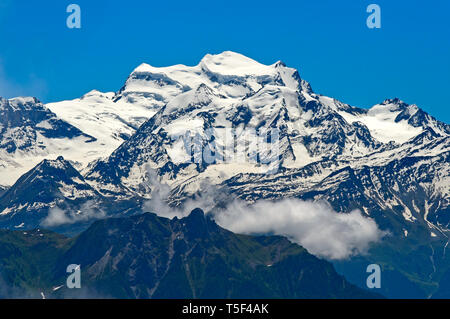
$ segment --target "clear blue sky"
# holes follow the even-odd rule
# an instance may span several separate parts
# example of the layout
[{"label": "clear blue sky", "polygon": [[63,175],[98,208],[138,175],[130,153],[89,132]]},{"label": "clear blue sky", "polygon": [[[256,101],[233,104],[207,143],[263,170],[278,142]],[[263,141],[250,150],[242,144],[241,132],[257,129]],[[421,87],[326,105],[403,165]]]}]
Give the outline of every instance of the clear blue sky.
[{"label": "clear blue sky", "polygon": [[[449,88],[450,84],[450,0],[370,0],[303,0],[249,1],[241,0],[175,1],[129,0],[125,1],[107,0],[46,0],[34,1],[0,0],[0,95],[8,97],[16,95],[34,95],[46,102],[76,98],[93,89],[116,91],[121,87],[130,72],[143,61],[155,66],[178,64],[196,65],[206,53],[217,53],[227,50],[239,52],[266,64],[281,60],[300,71],[301,76],[310,82],[315,92],[334,97],[356,106],[367,107],[380,102],[387,98],[398,97],[409,103],[414,103],[445,122],[450,123]],[[71,30],[66,27],[66,7],[71,3],[78,3],[82,10],[82,30]],[[366,27],[366,7],[372,3],[380,4],[382,11],[382,29],[371,30]]]}]

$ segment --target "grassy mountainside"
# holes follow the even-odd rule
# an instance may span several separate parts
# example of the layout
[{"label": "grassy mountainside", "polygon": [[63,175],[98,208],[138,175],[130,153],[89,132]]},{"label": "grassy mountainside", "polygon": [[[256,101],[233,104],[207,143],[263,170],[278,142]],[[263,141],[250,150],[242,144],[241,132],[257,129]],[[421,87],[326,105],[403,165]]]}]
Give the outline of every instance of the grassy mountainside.
[{"label": "grassy mountainside", "polygon": [[[112,218],[98,221],[76,238],[70,239],[54,233],[38,230],[26,232],[20,231],[0,231],[0,264],[2,272],[3,286],[14,287],[3,291],[3,297],[40,297],[42,291],[47,298],[81,297],[96,298],[372,298],[377,296],[354,286],[336,273],[332,265],[311,255],[303,248],[282,237],[255,237],[238,235],[221,228],[199,210],[194,210],[188,218],[168,220],[149,213],[127,218]],[[67,275],[65,271],[68,264],[81,264],[82,289],[71,290],[65,287],[57,290],[52,289],[65,284]]]}]

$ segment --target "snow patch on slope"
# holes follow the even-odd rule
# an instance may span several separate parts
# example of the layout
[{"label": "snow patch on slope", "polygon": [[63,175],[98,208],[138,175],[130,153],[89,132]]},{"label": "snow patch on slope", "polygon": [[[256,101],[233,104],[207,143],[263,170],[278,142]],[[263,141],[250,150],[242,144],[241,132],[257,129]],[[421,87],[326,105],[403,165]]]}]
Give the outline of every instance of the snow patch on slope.
[{"label": "snow patch on slope", "polygon": [[[348,123],[360,122],[367,126],[371,133],[371,135],[381,142],[386,143],[393,141],[399,144],[401,144],[422,133],[423,129],[422,127],[415,127],[409,124],[407,120],[396,121],[396,119],[403,110],[398,109],[397,105],[392,103],[388,104],[379,104],[372,107],[364,114],[354,115],[341,110],[339,113]],[[410,108],[411,112],[417,111],[417,107],[412,105]]]},{"label": "snow patch on slope", "polygon": [[142,106],[125,103],[120,101],[116,102],[113,101],[114,93],[104,93],[97,91],[91,91],[79,99],[47,104],[46,106],[59,117],[84,132],[98,139],[99,153],[106,157],[126,139],[130,137],[140,125],[155,114],[155,110],[146,108]]}]

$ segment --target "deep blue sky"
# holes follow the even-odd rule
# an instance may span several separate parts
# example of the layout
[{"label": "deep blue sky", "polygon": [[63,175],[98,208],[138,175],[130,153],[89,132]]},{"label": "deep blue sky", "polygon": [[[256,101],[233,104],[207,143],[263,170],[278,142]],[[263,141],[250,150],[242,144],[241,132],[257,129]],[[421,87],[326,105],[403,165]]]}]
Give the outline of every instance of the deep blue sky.
[{"label": "deep blue sky", "polygon": [[[196,65],[206,53],[219,53],[225,50],[237,51],[268,65],[282,59],[288,66],[298,68],[302,77],[310,82],[315,92],[334,97],[356,106],[367,107],[393,97],[399,97],[409,103],[414,103],[445,122],[450,123],[450,107],[448,97],[450,82],[450,0],[370,0],[296,0],[256,1],[234,0],[183,1],[51,0],[30,1],[0,0],[0,96],[34,95],[46,102],[76,98],[93,89],[115,91],[120,88],[131,71],[143,61],[155,66],[178,64]],[[66,7],[71,3],[78,3],[82,10],[82,30],[71,30],[66,27]],[[380,4],[382,11],[382,28],[377,30],[368,29],[366,7],[371,3]]]}]

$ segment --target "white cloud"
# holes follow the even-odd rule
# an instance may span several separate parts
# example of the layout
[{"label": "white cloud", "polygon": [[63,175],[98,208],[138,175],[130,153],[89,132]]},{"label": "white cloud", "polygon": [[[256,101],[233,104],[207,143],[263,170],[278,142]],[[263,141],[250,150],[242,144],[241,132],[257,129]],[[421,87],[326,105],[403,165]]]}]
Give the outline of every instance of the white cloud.
[{"label": "white cloud", "polygon": [[344,259],[354,255],[364,254],[372,243],[379,241],[383,235],[374,220],[363,216],[360,211],[355,210],[349,213],[337,213],[326,202],[312,202],[295,199],[285,199],[277,202],[261,200],[250,206],[238,200],[234,201],[223,211],[217,213],[214,217],[218,224],[236,233],[251,234],[274,234],[284,236],[306,248],[311,254],[329,259]]},{"label": "white cloud", "polygon": [[73,224],[78,222],[87,221],[93,219],[98,219],[106,217],[106,213],[102,210],[96,208],[97,205],[93,201],[89,201],[84,203],[81,208],[77,211],[68,210],[64,210],[58,207],[51,208],[48,215],[41,223],[42,226],[51,227],[59,226],[69,224]]},{"label": "white cloud", "polygon": [[59,208],[59,207],[55,207],[50,209],[48,216],[45,218],[41,224],[44,226],[56,226],[64,224],[67,224],[71,222],[71,219],[66,215],[65,211]]},{"label": "white cloud", "polygon": [[[328,203],[304,201],[299,199],[286,199],[279,201],[273,201],[261,200],[251,205],[241,200],[236,199],[230,202],[228,194],[222,190],[220,191],[211,185],[200,187],[205,190],[202,196],[194,200],[188,200],[179,208],[169,207],[165,200],[169,192],[168,186],[160,183],[155,173],[150,171],[153,189],[152,194],[153,198],[144,205],[144,210],[153,212],[163,217],[172,218],[176,216],[180,218],[187,216],[194,208],[200,208],[207,212],[211,212],[212,216],[219,225],[236,233],[247,234],[271,234],[284,236],[306,248],[311,254],[328,259],[345,259],[354,255],[364,254],[372,243],[378,242],[385,234],[378,227],[373,219],[363,216],[360,211],[356,210],[349,213],[336,213]],[[217,208],[218,203],[227,203],[226,208],[221,209]]]}]

